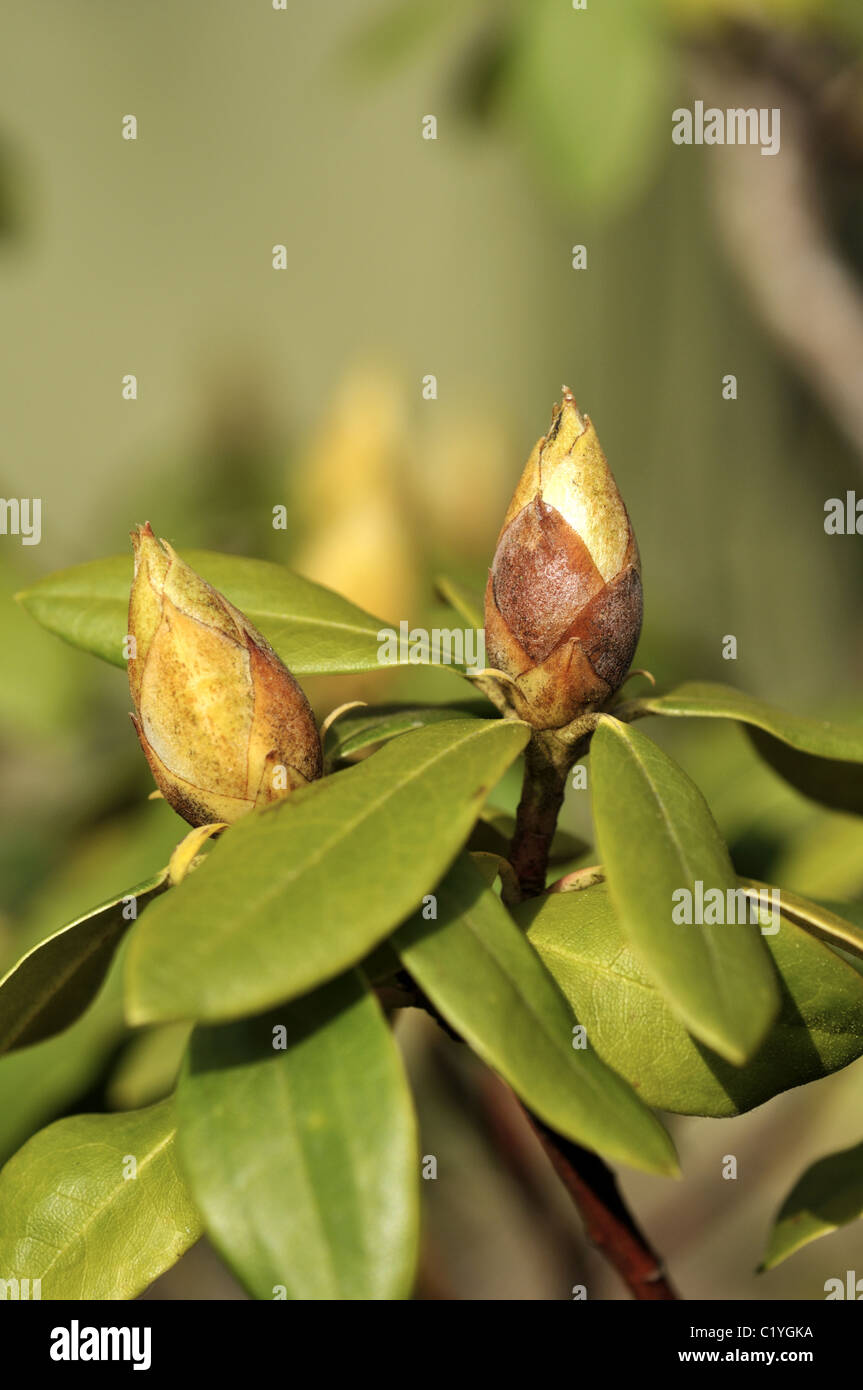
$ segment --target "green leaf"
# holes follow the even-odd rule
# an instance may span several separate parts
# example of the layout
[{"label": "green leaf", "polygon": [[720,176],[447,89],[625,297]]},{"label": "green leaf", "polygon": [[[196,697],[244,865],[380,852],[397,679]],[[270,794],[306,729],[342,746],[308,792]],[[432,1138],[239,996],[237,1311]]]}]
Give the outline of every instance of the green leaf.
[{"label": "green leaf", "polygon": [[164,869],[144,882],[92,910],[81,918],[56,932],[30,950],[0,981],[0,1052],[8,1052],[40,1042],[63,1031],[86,1010],[102,986],[118,946],[133,923],[125,914],[134,898],[137,912],[166,887],[168,870]]},{"label": "green leaf", "polygon": [[505,873],[505,861],[497,854],[493,852],[477,851],[470,851],[470,857],[475,869],[487,888],[493,889],[499,874]]},{"label": "green leaf", "polygon": [[422,706],[395,704],[380,706],[366,706],[346,711],[332,724],[327,732],[325,751],[329,762],[333,763],[378,743],[383,743],[406,732],[424,727],[430,724],[450,720],[489,717],[489,704],[484,701],[460,703],[456,705]]},{"label": "green leaf", "polygon": [[765,939],[781,981],[781,1010],[761,1046],[743,1069],[732,1065],[694,1039],[679,1022],[627,942],[604,883],[578,891],[548,894],[517,906],[512,910],[583,1024],[600,1056],[631,1083],[646,1104],[673,1112],[714,1117],[735,1116],[765,1102],[778,1093],[835,1072],[863,1054],[863,980],[855,970],[791,920],[783,917],[779,932]]},{"label": "green leaf", "polygon": [[700,880],[704,892],[737,890],[738,882],[726,848],[703,796],[684,771],[648,739],[627,725],[606,717],[601,722],[591,743],[591,776],[596,834],[611,893],[626,936],[676,1013],[695,1036],[732,1062],[741,1065],[758,1047],[778,1009],[779,998],[771,963],[757,925],[686,925],[673,922],[674,894],[680,890],[694,891]]},{"label": "green leaf", "polygon": [[662,153],[664,98],[668,88],[668,44],[650,0],[615,0],[614,4],[592,6],[590,15],[575,13],[571,5],[557,0],[530,0],[522,6],[506,80],[505,101],[530,149],[555,191],[568,204],[610,212],[639,195],[650,178]]},{"label": "green leaf", "polygon": [[779,883],[793,883],[796,890],[817,901],[841,900],[853,902],[863,891],[863,822],[860,817],[840,812],[824,813],[813,808],[810,817],[789,826],[776,844],[770,861],[772,878]]},{"label": "green leaf", "polygon": [[[379,633],[386,625],[338,595],[274,563],[204,551],[188,550],[181,557],[248,617],[267,639],[295,675],[378,670]],[[87,563],[47,576],[16,597],[40,624],[70,643],[121,668],[126,664],[121,647],[128,628],[129,593],[132,579],[132,554]]]},{"label": "green leaf", "polygon": [[0,1057],[0,1164],[41,1126],[58,1114],[68,1110],[97,1084],[118,1044],[126,1032],[123,1016],[120,965],[121,947],[104,987],[88,1010],[66,1031],[42,1043]]},{"label": "green leaf", "polygon": [[[4,1279],[41,1279],[41,1299],[131,1300],[174,1263],[201,1234],[200,1220],[177,1166],[175,1151],[176,1124],[172,1099],[148,1109],[116,1115],[83,1115],[60,1120],[33,1136],[0,1171],[0,1270]],[[130,1178],[130,1155],[136,1162],[136,1175]]]},{"label": "green leaf", "polygon": [[557,1132],[608,1157],[642,1170],[669,1175],[677,1172],[673,1146],[667,1133],[630,1087],[598,1059],[589,1029],[587,1048],[574,1047],[575,1016],[536,953],[496,896],[488,890],[470,861],[462,856],[436,890],[438,919],[430,922],[419,915],[398,930],[391,941],[405,966],[442,1015],[484,1061],[502,1075],[529,1108]]},{"label": "green leaf", "polygon": [[[783,888],[779,890],[781,895],[781,909],[783,916],[795,922],[827,944],[863,958],[863,928],[854,922],[848,920],[829,907],[812,902]],[[758,891],[773,891],[770,886],[755,880],[741,879],[741,883]],[[847,911],[854,911],[854,905],[848,905]]]},{"label": "green leaf", "polygon": [[688,682],[664,694],[650,695],[627,703],[626,710],[633,715],[654,714],[670,717],[692,717],[732,719],[745,725],[758,751],[784,779],[804,794],[831,807],[863,814],[863,725],[847,725],[790,714],[728,686],[704,682]]},{"label": "green leaf", "polygon": [[171,1094],[175,1089],[191,1031],[190,1025],[181,1023],[163,1025],[139,1031],[131,1035],[126,1045],[121,1051],[105,1089],[106,1108],[113,1110],[134,1110],[153,1104]]},{"label": "green leaf", "polygon": [[[37,1131],[62,1114],[71,1113],[102,1079],[112,1055],[126,1032],[123,1014],[122,983],[127,936],[121,943],[101,990],[84,1014],[64,1032],[40,1043],[0,1057],[0,1165]],[[134,810],[114,817],[70,841],[69,854],[31,898],[28,910],[7,946],[1,968],[8,969],[23,952],[55,932],[57,922],[67,922],[79,915],[81,903],[105,901],[119,895],[126,885],[142,880],[154,865],[166,863],[177,842],[177,817],[164,802],[145,803]]]},{"label": "green leaf", "polygon": [[412,1102],[398,1051],[378,1004],[354,972],[271,1013],[222,1027],[195,1029],[178,1093],[181,1158],[212,1240],[254,1298],[272,1299],[283,1285],[289,1298],[305,1300],[371,1300],[407,1297],[412,1285],[417,1243],[419,1162]]},{"label": "green leaf", "polygon": [[523,748],[529,731],[519,722],[459,720],[432,725],[396,738],[372,758],[299,791],[272,808],[239,821],[217,844],[204,865],[149,909],[130,939],[127,1003],[130,1017],[139,1023],[185,1018],[214,1022],[240,1017],[304,992],[356,963],[422,901],[462,846],[491,787]]},{"label": "green leaf", "polygon": [[782,1206],[770,1235],[766,1252],[760,1270],[767,1270],[775,1267],[806,1244],[851,1222],[863,1218],[863,1142],[851,1148],[823,1158],[810,1167],[795,1184]]}]

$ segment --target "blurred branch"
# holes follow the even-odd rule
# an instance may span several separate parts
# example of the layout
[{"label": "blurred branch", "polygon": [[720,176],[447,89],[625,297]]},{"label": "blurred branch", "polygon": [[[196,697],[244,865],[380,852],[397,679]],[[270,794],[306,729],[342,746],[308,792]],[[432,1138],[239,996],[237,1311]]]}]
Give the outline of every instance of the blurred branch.
[{"label": "blurred branch", "polygon": [[438,1036],[430,1051],[431,1060],[440,1078],[460,1112],[471,1119],[491,1154],[496,1158],[513,1183],[530,1218],[532,1232],[554,1259],[556,1278],[564,1277],[568,1284],[584,1281],[584,1248],[576,1229],[560,1220],[560,1209],[543,1180],[542,1163],[528,1116],[513,1092],[497,1075],[481,1065],[465,1067]]},{"label": "blurred branch", "polygon": [[562,1262],[568,1274],[582,1281],[583,1250],[574,1233],[562,1227],[556,1207],[550,1200],[538,1168],[538,1155],[529,1117],[511,1090],[492,1072],[483,1069],[478,1079],[477,1098],[481,1117],[493,1149],[519,1187],[525,1201],[545,1226],[549,1236],[559,1248]]},{"label": "blurred branch", "polygon": [[690,55],[691,87],[708,107],[781,108],[781,149],[777,156],[764,157],[757,146],[715,148],[710,163],[718,222],[727,250],[769,331],[802,374],[863,459],[863,288],[834,241],[825,212],[818,170],[832,159],[852,165],[863,165],[863,119],[859,70],[848,67],[830,81],[810,50],[798,56],[788,41],[756,44],[750,34],[742,45],[739,41],[725,48],[700,47]]}]

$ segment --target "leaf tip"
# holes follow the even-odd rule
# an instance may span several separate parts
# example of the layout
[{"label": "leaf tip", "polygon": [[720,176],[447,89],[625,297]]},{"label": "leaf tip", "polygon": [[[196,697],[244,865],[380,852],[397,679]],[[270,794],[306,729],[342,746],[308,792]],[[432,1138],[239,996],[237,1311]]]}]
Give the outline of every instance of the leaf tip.
[{"label": "leaf tip", "polygon": [[663,1126],[663,1134],[666,1141],[662,1158],[653,1170],[658,1176],[680,1180],[683,1176],[680,1160],[671,1138]]},{"label": "leaf tip", "polygon": [[125,1021],[130,1028],[136,1028],[150,1025],[160,1021],[139,1001],[127,1000],[124,1010]]},{"label": "leaf tip", "polygon": [[619,735],[624,735],[626,732],[626,725],[620,720],[610,713],[602,712],[596,716],[596,727],[595,732],[597,733],[604,728],[608,728],[613,732]]},{"label": "leaf tip", "polygon": [[[707,1045],[725,1061],[738,1068],[742,1068],[757,1049],[753,1046],[745,1046],[726,1036],[720,1038],[714,1035]],[[705,1040],[702,1033],[702,1040]]]},{"label": "leaf tip", "polygon": [[143,989],[136,972],[132,968],[132,953],[130,949],[130,956],[127,966],[124,1000],[124,1017],[127,1025],[131,1028],[137,1028],[178,1021],[178,1015],[170,1015],[159,1007],[158,1001],[149,996],[145,981]]}]

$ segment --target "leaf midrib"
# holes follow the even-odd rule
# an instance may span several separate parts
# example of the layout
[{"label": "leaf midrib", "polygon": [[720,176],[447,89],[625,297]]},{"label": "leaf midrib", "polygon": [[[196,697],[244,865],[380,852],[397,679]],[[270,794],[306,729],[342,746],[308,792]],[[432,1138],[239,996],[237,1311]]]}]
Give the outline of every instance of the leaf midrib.
[{"label": "leaf midrib", "polygon": [[[252,900],[247,898],[244,908],[221,933],[213,949],[221,951],[225,943],[246,926],[248,920],[255,917],[273,901],[284,893],[298,880],[314,869],[332,849],[347,838],[382,805],[394,795],[394,788],[389,787],[373,801],[364,804],[360,813],[348,821],[341,821],[332,837],[324,841],[312,855],[306,858],[284,877],[273,883]],[[472,732],[465,738],[429,758],[423,763],[409,772],[397,786],[395,791],[402,792],[438,762],[451,757],[455,751],[463,751],[469,741],[489,735],[492,729],[485,728]],[[491,728],[499,727],[499,721],[492,721]],[[210,952],[203,952],[201,958],[205,960]],[[206,941],[215,941],[211,935]]]},{"label": "leaf midrib", "polygon": [[[597,1064],[597,1076],[590,1066],[583,1070],[573,1063],[563,1039],[558,1039],[543,1016],[537,1012],[526,995],[496,956],[472,920],[472,915],[469,910],[459,915],[494,967],[524,1006],[529,1016],[537,1022],[542,1033],[550,1044],[555,1054],[559,1054],[567,1070],[581,1079],[586,1078],[587,1088],[595,1095],[603,1095],[603,1074],[608,1068],[592,1049],[593,1062]],[[550,983],[573,1022],[577,1022],[574,1011],[554,980],[549,976]],[[534,952],[541,967],[542,961],[532,944],[527,943]],[[640,1103],[633,1092],[637,1110]]]},{"label": "leaf midrib", "polygon": [[[694,882],[695,878],[686,853],[666,809],[659,791],[649,771],[642,759],[627,740],[623,738],[622,743],[632,761],[637,772],[642,776],[658,808],[669,839],[677,852],[680,863],[688,879]],[[716,970],[719,957],[716,943],[709,931],[695,939],[700,941],[709,964],[709,977],[714,986],[713,993],[721,1005],[724,1013],[730,1008],[730,1017],[739,1018],[739,1012],[729,991],[733,986],[730,980],[726,984],[721,971]]]},{"label": "leaf midrib", "polygon": [[[377,638],[378,628],[349,623],[343,620],[279,611],[275,612],[248,604],[242,611],[256,624],[262,621],[280,622],[284,624],[317,626],[328,630],[332,629]],[[24,591],[21,597],[26,608],[28,600],[35,599],[44,603],[59,604],[63,603],[72,604],[83,602],[89,605],[98,605],[125,610],[125,602],[122,598],[106,595],[97,595],[87,592],[65,591],[61,593],[39,593],[35,590]],[[86,610],[81,616],[86,616]]]},{"label": "leaf midrib", "polygon": [[[660,990],[648,982],[617,970],[611,965],[568,953],[565,949],[546,944],[541,948],[535,948],[540,955],[550,955],[576,968],[580,966],[587,970],[607,975],[616,983],[634,986],[650,994],[660,1005],[664,1004]],[[832,1014],[819,1023],[811,1025],[801,1024],[778,1017],[773,1026],[826,1039],[860,1036],[853,1028],[841,1024],[834,1029],[829,1026],[835,1019]],[[687,1026],[674,1016],[673,1011],[665,1004],[675,1021],[692,1041],[697,1041]]]},{"label": "leaf midrib", "polygon": [[[118,1195],[128,1189],[125,1181],[120,1185],[114,1186],[109,1197],[102,1205],[96,1207],[87,1221],[77,1228],[72,1239],[58,1249],[53,1259],[43,1270],[40,1277],[45,1279],[56,1263],[78,1242],[84,1239],[85,1234],[93,1224],[101,1218],[111,1205],[118,1201]],[[177,1130],[176,1124],[155,1147],[137,1162],[136,1170],[139,1175],[141,1170],[147,1168],[175,1138]],[[92,1147],[106,1147],[106,1141],[97,1139],[83,1141],[67,1152],[71,1153]]]},{"label": "leaf midrib", "polygon": [[[155,893],[167,881],[167,869],[110,902],[104,903],[36,943],[0,979],[0,1005],[2,1005],[2,990],[24,966],[26,962],[46,948],[51,943],[102,914],[115,910],[130,897],[138,899]],[[46,1001],[50,1001],[55,983],[63,986],[81,968],[110,937],[118,924],[109,919],[102,931],[89,941],[87,951],[76,959],[68,970],[58,978],[53,976],[45,989],[37,996],[32,1008],[25,1013],[23,1024],[11,1033],[0,1033],[0,1055],[8,1051],[9,1043],[18,1038]],[[123,928],[127,931],[134,923],[130,920]]]}]

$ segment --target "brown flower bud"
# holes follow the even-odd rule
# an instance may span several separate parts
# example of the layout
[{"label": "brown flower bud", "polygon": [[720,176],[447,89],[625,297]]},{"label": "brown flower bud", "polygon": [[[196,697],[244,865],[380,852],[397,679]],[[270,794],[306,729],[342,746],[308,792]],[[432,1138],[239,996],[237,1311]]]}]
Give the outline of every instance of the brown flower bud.
[{"label": "brown flower bud", "polygon": [[308,701],[296,681],[260,633],[230,603],[184,563],[167,542],[157,540],[148,523],[132,532],[135,564],[129,611],[129,636],[133,639],[128,667],[131,692],[136,711],[133,722],[157,784],[171,806],[193,826],[219,821],[231,823],[255,808],[279,799],[322,774],[321,744]]},{"label": "brown flower bud", "polygon": [[515,702],[522,716],[541,729],[558,729],[587,710],[601,706],[620,685],[632,661],[641,626],[642,594],[638,549],[629,519],[590,419],[581,415],[571,394],[565,387],[562,404],[554,409],[550,432],[535,445],[504,520],[488,581],[485,602],[486,651],[489,665],[516,680]]}]

